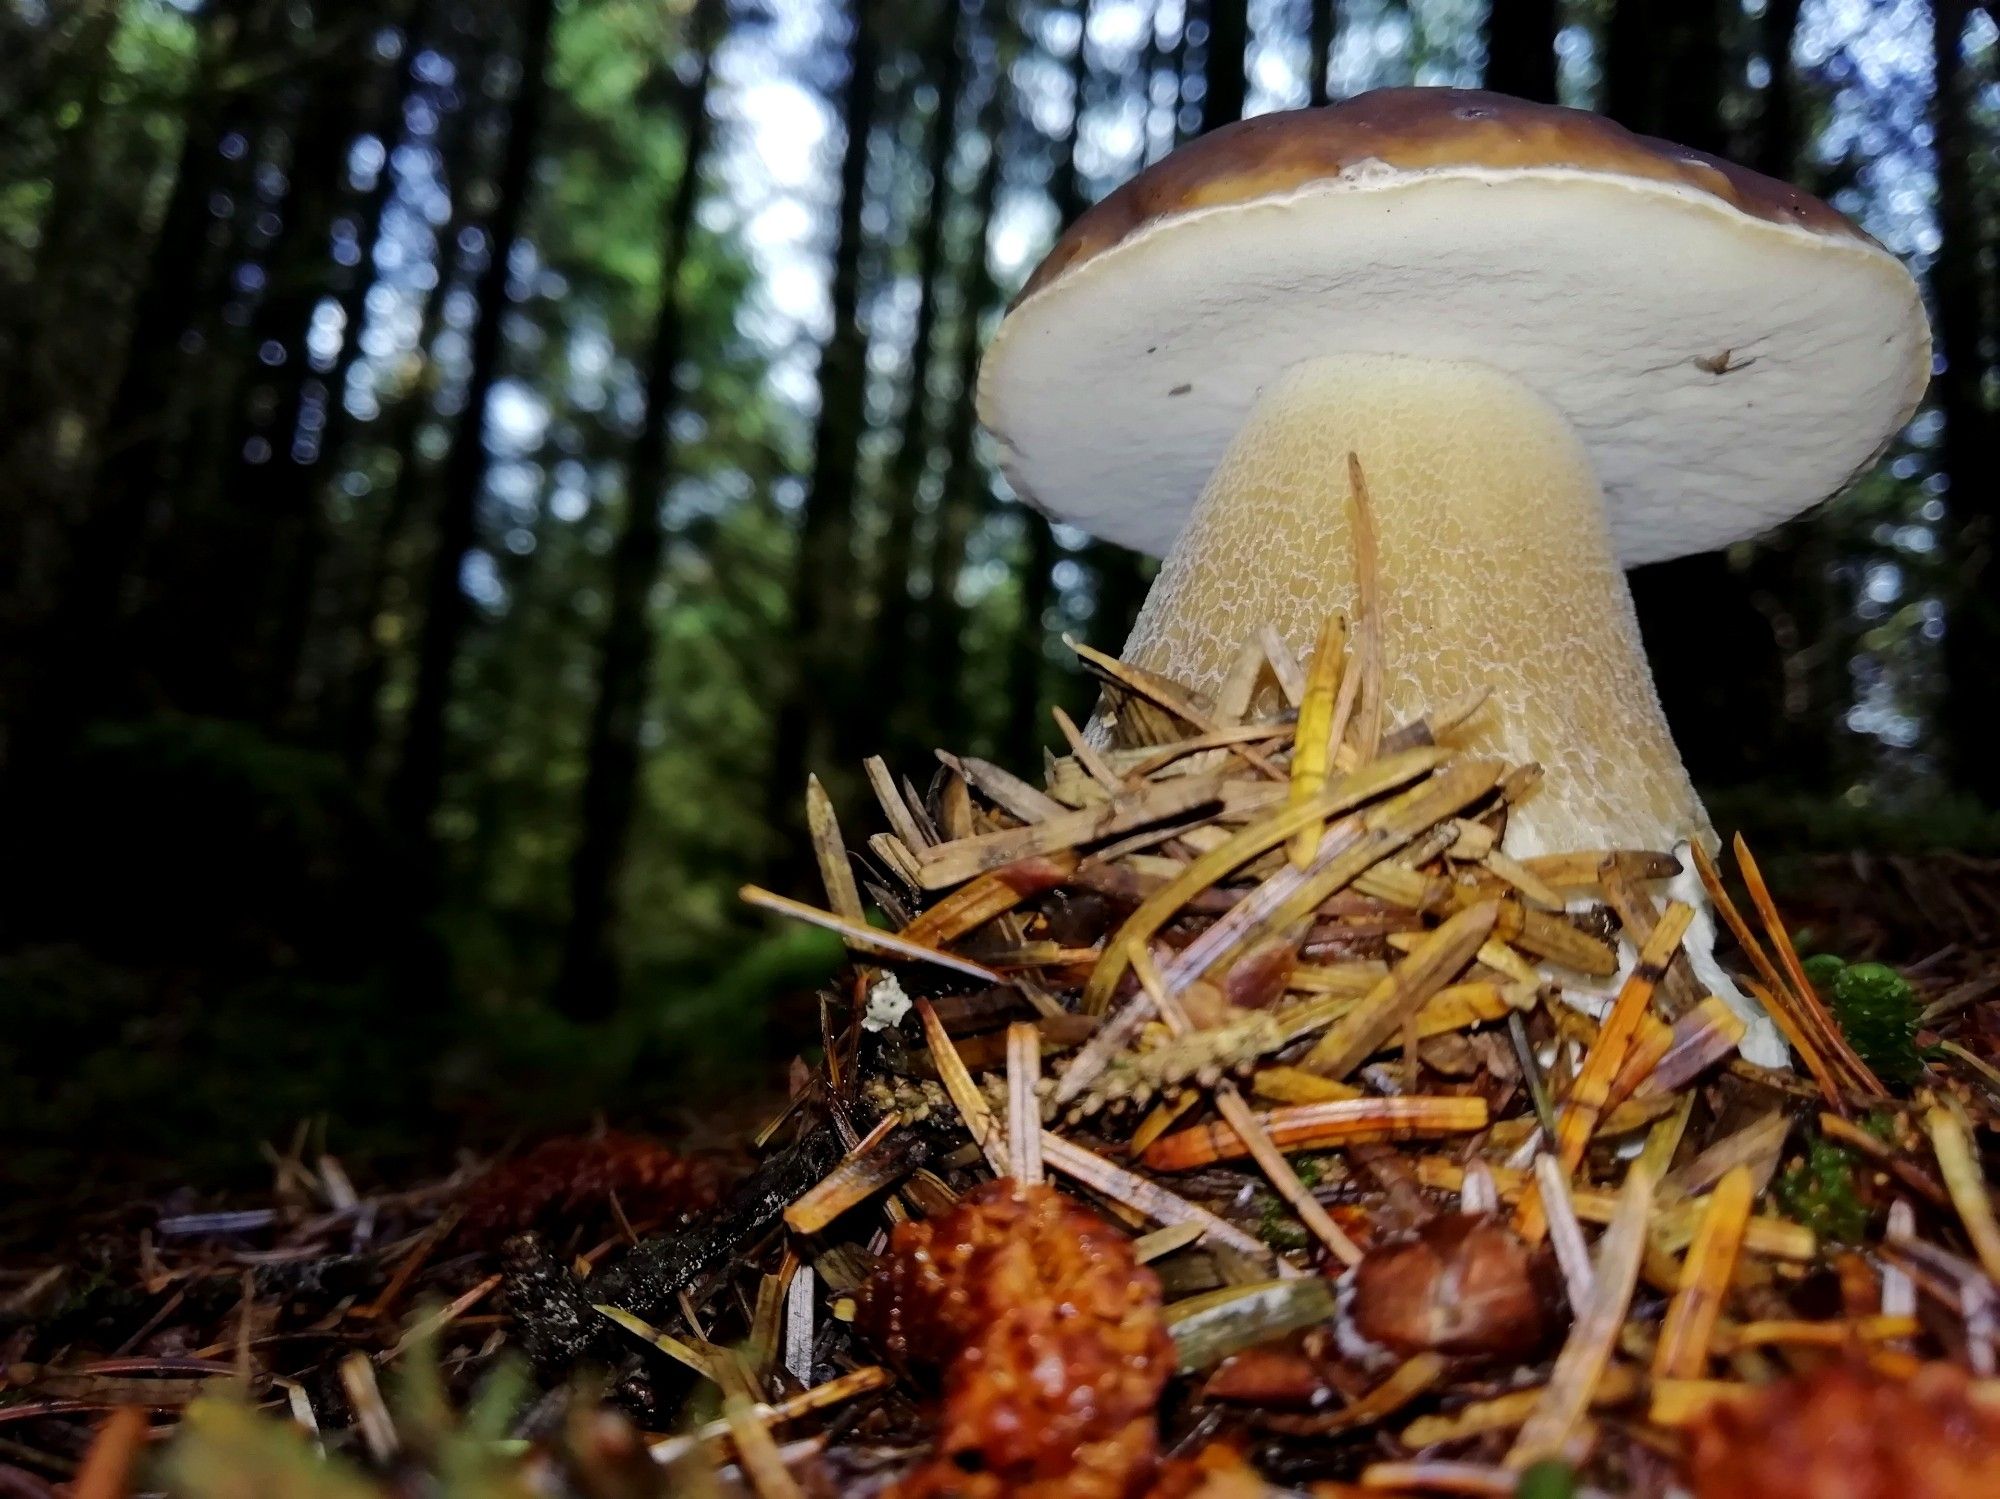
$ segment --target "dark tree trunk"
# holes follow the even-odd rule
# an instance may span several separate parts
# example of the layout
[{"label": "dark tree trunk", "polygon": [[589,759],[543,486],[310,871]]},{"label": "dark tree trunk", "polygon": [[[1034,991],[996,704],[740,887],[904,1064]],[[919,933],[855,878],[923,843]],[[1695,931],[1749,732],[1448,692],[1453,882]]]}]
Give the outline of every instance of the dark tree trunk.
[{"label": "dark tree trunk", "polygon": [[1337,16],[1335,0],[1308,0],[1308,73],[1309,107],[1320,107],[1330,102],[1333,53],[1336,38]]},{"label": "dark tree trunk", "polygon": [[173,658],[162,663],[170,697],[201,712],[262,719],[275,709],[278,695],[269,625],[285,611],[284,570],[306,527],[288,471],[299,465],[297,418],[315,381],[307,345],[314,313],[332,278],[331,231],[345,196],[346,160],[360,124],[355,82],[369,72],[373,30],[349,18],[327,21],[305,41],[310,59],[282,178],[287,187],[277,210],[281,225],[261,263],[265,278],[235,380],[224,382],[218,492],[199,519],[199,545],[184,550],[176,587],[180,627]]},{"label": "dark tree trunk", "polygon": [[[203,13],[203,65],[186,112],[174,184],[133,312],[124,364],[98,436],[100,466],[95,480],[93,509],[77,548],[64,613],[75,617],[83,633],[69,635],[69,647],[87,656],[108,643],[126,611],[156,486],[189,392],[182,335],[191,323],[190,289],[204,281],[212,196],[223,167],[218,141],[233,98],[224,87],[243,47],[257,0],[221,0]],[[90,659],[88,670],[104,670],[106,662]]]},{"label": "dark tree trunk", "polygon": [[1492,0],[1485,29],[1486,59],[1484,82],[1487,89],[1531,100],[1552,103],[1557,101],[1557,59],[1555,44],[1559,26],[1558,0]]},{"label": "dark tree trunk", "polygon": [[[1769,619],[1758,609],[1747,580],[1720,551],[1637,568],[1629,576],[1639,622],[1665,715],[1690,773],[1699,787],[1742,783],[1767,766],[1772,747],[1782,738],[1785,663]],[[1606,110],[1629,128],[1709,151],[1721,146],[1723,0],[1617,0],[1612,12],[1604,66]]]},{"label": "dark tree trunk", "polygon": [[[939,296],[949,266],[945,250],[945,231],[951,197],[949,167],[957,137],[956,118],[963,87],[967,36],[963,33],[965,10],[955,2],[947,4],[935,36],[935,50],[928,69],[937,90],[937,106],[927,125],[924,166],[927,193],[914,234],[918,297],[905,382],[908,391],[887,473],[891,520],[884,540],[877,586],[878,602],[871,659],[871,679],[881,684],[892,701],[907,709],[905,675],[910,661],[914,618],[911,575],[921,487],[934,449],[930,389],[936,345]],[[895,750],[897,758],[922,746],[899,742],[874,748]]]},{"label": "dark tree trunk", "polygon": [[678,405],[677,372],[686,348],[686,318],[682,287],[712,124],[709,109],[714,52],[725,16],[724,0],[699,0],[693,19],[696,74],[683,95],[680,124],[683,153],[679,179],[665,209],[660,254],[660,298],[643,377],[643,416],[627,469],[626,512],[610,561],[610,595],[587,745],[579,840],[570,863],[570,916],[556,992],[558,1008],[574,1016],[603,1016],[617,1004],[619,973],[613,943],[619,881],[624,869],[637,799],[641,728],[655,650],[649,606],[665,544],[662,504],[675,464],[670,422]]},{"label": "dark tree trunk", "polygon": [[1759,24],[1758,45],[1770,73],[1760,100],[1754,164],[1760,171],[1781,180],[1791,181],[1799,165],[1801,125],[1798,112],[1797,81],[1793,63],[1794,44],[1803,0],[1765,0],[1763,15]]},{"label": "dark tree trunk", "polygon": [[469,371],[463,416],[443,468],[440,513],[424,590],[424,618],[417,648],[417,671],[393,801],[398,822],[413,840],[425,841],[442,789],[448,713],[454,675],[470,613],[460,574],[475,541],[478,505],[488,469],[487,411],[503,362],[511,260],[529,196],[548,92],[548,66],[556,0],[526,0],[521,32],[520,77],[486,239],[487,260],[476,287],[477,313],[469,343]]},{"label": "dark tree trunk", "polygon": [[1946,685],[1941,716],[1947,759],[1957,783],[1990,806],[2000,806],[2000,709],[1993,685],[1994,662],[2000,658],[2000,579],[1993,554],[2000,541],[2000,451],[1995,414],[1985,406],[1979,341],[1985,323],[1980,282],[1980,220],[1972,158],[1980,143],[1972,127],[1973,81],[1968,75],[1964,38],[1969,12],[1968,0],[1933,0],[1934,91],[1932,120],[1940,243],[1931,270],[1938,347],[1945,367],[1933,386],[1944,425],[1938,457],[1947,485],[1944,555],[1957,561],[1947,608],[1944,654]]},{"label": "dark tree trunk", "polygon": [[820,398],[791,590],[791,619],[797,664],[778,713],[769,800],[772,827],[782,831],[801,827],[800,803],[808,769],[832,748],[832,736],[846,708],[851,667],[840,635],[852,567],[856,495],[865,400],[867,334],[860,313],[868,162],[878,103],[879,46],[877,0],[854,0],[848,71],[842,109],[845,133],[830,288],[832,326],[817,372]]},{"label": "dark tree trunk", "polygon": [[1209,26],[1204,71],[1204,92],[1201,122],[1202,133],[1242,118],[1246,99],[1247,52],[1249,39],[1247,0],[1208,0],[1207,17]]}]

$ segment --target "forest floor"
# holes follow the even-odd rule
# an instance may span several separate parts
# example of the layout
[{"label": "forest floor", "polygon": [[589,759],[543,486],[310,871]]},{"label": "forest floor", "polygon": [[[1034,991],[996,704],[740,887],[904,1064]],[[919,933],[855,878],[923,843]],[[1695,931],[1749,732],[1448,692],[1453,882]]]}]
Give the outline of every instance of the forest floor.
[{"label": "forest floor", "polygon": [[[1965,1158],[1931,1143],[1944,1104],[1983,1125],[2000,1074],[2000,862],[1958,856],[1813,855],[1772,861],[1800,947],[1897,967],[1923,1007],[1926,1071],[1879,1094],[1827,1094],[1866,1125],[1831,1134],[1806,1078],[1712,1073],[1644,1128],[1672,1183],[1753,1162],[1765,1205],[1736,1225],[1760,1249],[1708,1351],[1664,1374],[1677,1274],[1714,1271],[1687,1232],[1644,1251],[1609,1155],[1583,1161],[1574,1210],[1599,1238],[1598,1281],[1626,1254],[1626,1289],[1590,1374],[1564,1373],[1591,1320],[1587,1287],[1571,1335],[1424,1346],[1376,1326],[1374,1353],[1353,1358],[1343,1287],[1415,1244],[1444,1255],[1436,1224],[1522,1222],[1523,1172],[1413,1145],[1430,1127],[1298,1136],[1349,1156],[1289,1154],[1300,1169],[1230,1158],[1235,1075],[1260,1099],[1262,1128],[1358,1091],[1255,1061],[1194,1067],[1150,1099],[1095,1092],[1104,1112],[1049,1116],[1055,1135],[969,1143],[982,1106],[998,1129],[1040,1069],[1011,1048],[1030,1009],[994,1003],[991,989],[898,969],[930,1007],[879,1032],[858,1022],[879,970],[852,968],[826,1011],[825,1039],[770,1090],[663,1132],[665,1115],[473,1160],[444,1175],[357,1182],[306,1133],[269,1154],[270,1187],[221,1197],[150,1193],[79,1217],[57,1205],[0,1269],[0,1494],[97,1498],[161,1489],[185,1496],[580,1495],[842,1492],[1258,1495],[1274,1482],[1334,1495],[1358,1479],[1397,1492],[1513,1493],[1513,1434],[1541,1430],[1550,1454],[1616,1492],[1659,1493],[1730,1443],[1724,1384],[1808,1391],[1756,1419],[1810,1429],[1843,1399],[1913,1422],[1881,1380],[1992,1362],[1998,1297],[1979,1274],[1981,1224],[1954,1216]],[[1075,856],[1035,847],[943,897],[872,887],[905,934],[984,973],[998,942],[1050,962],[1038,1044],[1052,1054],[1084,1038],[1088,966],[1061,980],[1061,956],[1121,931],[1141,887],[1101,870],[1096,891],[1067,887]],[[1495,1140],[1534,1126],[1527,1080],[1494,1032],[1445,1029],[1408,1054],[1418,1112],[1476,1103]],[[1036,1297],[1081,1304],[1104,1352],[1066,1333],[1063,1381],[1096,1391],[1078,1425],[948,1371],[961,1343],[987,1347],[989,1377],[1011,1354],[1003,1336],[1054,1337]],[[1307,946],[1314,983],[1337,986],[1443,934],[1365,895]],[[1034,797],[988,775],[903,807],[905,836],[945,848],[1014,829]],[[1530,1007],[1537,1048],[1577,1046],[1558,1106],[1576,1108],[1603,1031]],[[1043,1151],[1082,1197],[981,1183]],[[1580,1378],[1604,1417],[1550,1416],[1534,1396]],[[952,1452],[897,1478],[930,1438],[941,1363]],[[1086,1462],[1050,1477],[1022,1421]],[[942,1291],[904,1269],[926,1253],[968,1278]],[[1963,1315],[1941,1313],[1926,1277],[1964,1275]],[[1383,1107],[1398,1103],[1391,1063],[1364,1070]],[[1880,1259],[1914,1202],[1925,1233]],[[1105,1076],[1177,1044],[1150,1035]],[[1178,942],[1225,925],[1225,902],[1205,910]],[[1181,1128],[1211,1092],[1226,1122]],[[1891,1274],[1914,1276],[1925,1296],[1907,1311]],[[1990,1399],[1948,1383],[1922,1400]]]}]

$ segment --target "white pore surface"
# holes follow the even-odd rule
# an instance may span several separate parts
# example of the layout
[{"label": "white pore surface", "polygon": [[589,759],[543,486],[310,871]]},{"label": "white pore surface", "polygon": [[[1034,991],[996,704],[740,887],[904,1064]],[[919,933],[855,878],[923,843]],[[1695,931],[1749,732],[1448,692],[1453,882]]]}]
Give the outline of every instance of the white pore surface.
[{"label": "white pore surface", "polygon": [[1180,214],[1073,268],[1006,318],[981,371],[980,406],[1016,490],[1043,509],[1096,535],[1158,555],[1169,548],[1231,436],[1265,384],[1298,362],[1344,353],[1399,354],[1484,364],[1515,375],[1564,414],[1584,442],[1606,493],[1613,546],[1625,566],[1707,550],[1753,535],[1828,496],[1868,463],[1914,408],[1930,369],[1927,324],[1909,274],[1881,248],[1749,218],[1715,199],[1664,184],[1570,171],[1391,173],[1357,173],[1280,198]]}]

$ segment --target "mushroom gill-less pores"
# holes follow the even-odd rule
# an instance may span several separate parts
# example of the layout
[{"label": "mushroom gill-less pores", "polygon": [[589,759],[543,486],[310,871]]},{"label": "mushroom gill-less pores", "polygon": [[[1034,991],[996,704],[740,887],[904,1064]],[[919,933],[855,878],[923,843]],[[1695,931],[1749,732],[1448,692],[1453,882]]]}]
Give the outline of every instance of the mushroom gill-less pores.
[{"label": "mushroom gill-less pores", "polygon": [[[1151,167],[1075,221],[1032,277],[998,329],[980,374],[980,411],[1016,493],[1056,519],[1165,559],[1123,655],[1205,693],[1216,689],[1255,629],[1268,624],[1304,654],[1329,614],[1356,606],[1349,453],[1364,476],[1377,543],[1385,708],[1391,724],[1490,688],[1492,703],[1460,742],[1544,768],[1544,784],[1509,817],[1505,848],[1516,856],[1597,848],[1674,848],[1714,836],[1668,732],[1643,656],[1623,569],[1749,538],[1829,495],[1871,462],[1914,409],[1930,372],[1929,330],[1915,283],[1895,257],[1827,205],[1781,183],[1581,112],[1472,91],[1385,89],[1324,109],[1268,115],[1212,132]],[[1690,869],[1674,889],[1704,913],[1687,940],[1705,983],[1744,1005],[1708,956],[1714,933]],[[1777,1034],[1755,1013],[1747,1056],[1782,1062]]]}]

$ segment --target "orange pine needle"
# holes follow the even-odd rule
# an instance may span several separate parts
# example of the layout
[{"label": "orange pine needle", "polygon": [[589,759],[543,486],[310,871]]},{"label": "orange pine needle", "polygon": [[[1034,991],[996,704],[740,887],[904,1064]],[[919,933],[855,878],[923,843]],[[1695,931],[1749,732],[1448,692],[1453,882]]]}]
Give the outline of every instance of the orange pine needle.
[{"label": "orange pine needle", "polygon": [[1733,1277],[1754,1198],[1754,1179],[1748,1166],[1738,1166],[1726,1173],[1712,1194],[1682,1268],[1678,1289],[1669,1307],[1651,1369],[1656,1378],[1698,1378],[1704,1371],[1718,1320]]}]

